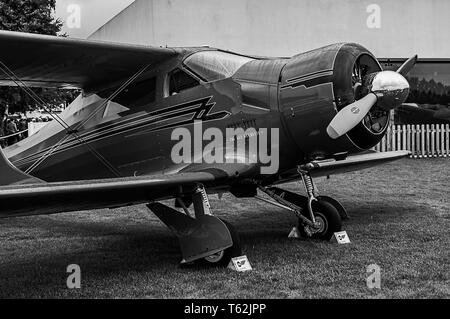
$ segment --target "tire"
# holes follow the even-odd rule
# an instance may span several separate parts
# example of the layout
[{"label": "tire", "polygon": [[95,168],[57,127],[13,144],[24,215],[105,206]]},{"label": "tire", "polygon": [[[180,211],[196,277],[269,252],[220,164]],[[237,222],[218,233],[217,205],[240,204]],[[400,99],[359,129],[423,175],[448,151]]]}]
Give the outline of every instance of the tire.
[{"label": "tire", "polygon": [[204,258],[199,260],[204,264],[211,266],[223,267],[227,267],[232,258],[237,257],[242,255],[242,252],[240,240],[238,233],[233,226],[229,223],[221,219],[226,226],[230,232],[233,244],[232,246],[228,248],[213,255]]},{"label": "tire", "polygon": [[341,203],[337,200],[331,197],[327,196],[318,196],[317,198],[320,200],[326,201],[336,208],[339,213],[341,220],[346,220],[350,219],[350,218],[346,210]]},{"label": "tire", "polygon": [[[342,225],[340,215],[338,211],[333,205],[326,201],[320,200],[317,201],[313,201],[312,206],[314,214],[316,221],[321,223],[322,226],[319,232],[314,233],[310,238],[304,230],[304,226],[299,222],[299,226],[298,228],[301,235],[307,238],[317,239],[329,241],[335,233],[341,231]],[[305,217],[310,218],[307,211],[304,212],[306,213]]]}]

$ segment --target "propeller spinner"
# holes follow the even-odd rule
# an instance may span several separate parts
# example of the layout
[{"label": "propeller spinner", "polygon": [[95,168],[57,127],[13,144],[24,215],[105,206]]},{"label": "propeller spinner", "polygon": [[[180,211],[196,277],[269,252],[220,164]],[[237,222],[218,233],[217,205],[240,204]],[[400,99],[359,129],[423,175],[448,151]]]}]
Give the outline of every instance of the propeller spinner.
[{"label": "propeller spinner", "polygon": [[396,72],[392,71],[384,71],[372,73],[365,77],[363,87],[358,89],[361,92],[368,92],[364,97],[348,105],[339,111],[327,127],[327,133],[331,138],[336,139],[350,131],[363,120],[374,106],[387,111],[395,108],[401,105],[407,99],[409,92],[409,84],[404,77],[412,68],[415,64],[417,60],[417,54],[404,63]]}]

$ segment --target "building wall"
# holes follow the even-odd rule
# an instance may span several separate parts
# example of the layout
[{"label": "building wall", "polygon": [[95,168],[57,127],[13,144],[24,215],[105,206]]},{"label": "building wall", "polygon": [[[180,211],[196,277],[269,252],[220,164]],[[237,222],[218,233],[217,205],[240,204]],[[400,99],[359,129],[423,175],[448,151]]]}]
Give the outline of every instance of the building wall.
[{"label": "building wall", "polygon": [[162,46],[189,46],[208,45],[247,54],[274,56],[288,56],[335,42],[357,42],[365,46],[379,57],[408,57],[416,53],[421,57],[432,58],[450,58],[450,1],[446,0],[229,0],[137,0],[89,37],[94,39]]}]

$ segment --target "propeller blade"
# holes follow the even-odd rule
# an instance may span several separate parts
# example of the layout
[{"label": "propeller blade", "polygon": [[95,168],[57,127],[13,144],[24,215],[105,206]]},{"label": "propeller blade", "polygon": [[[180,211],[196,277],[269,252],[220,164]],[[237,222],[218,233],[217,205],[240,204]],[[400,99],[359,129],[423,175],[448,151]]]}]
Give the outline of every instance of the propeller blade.
[{"label": "propeller blade", "polygon": [[364,118],[369,112],[372,107],[376,104],[377,100],[377,96],[373,93],[368,93],[365,97],[350,104],[339,111],[330,123],[327,128],[327,133],[332,139],[336,139],[341,136],[345,134],[352,129],[361,122]]},{"label": "propeller blade", "polygon": [[416,55],[410,58],[402,64],[396,72],[404,76],[407,75],[414,66],[416,64],[418,57],[418,55]]}]

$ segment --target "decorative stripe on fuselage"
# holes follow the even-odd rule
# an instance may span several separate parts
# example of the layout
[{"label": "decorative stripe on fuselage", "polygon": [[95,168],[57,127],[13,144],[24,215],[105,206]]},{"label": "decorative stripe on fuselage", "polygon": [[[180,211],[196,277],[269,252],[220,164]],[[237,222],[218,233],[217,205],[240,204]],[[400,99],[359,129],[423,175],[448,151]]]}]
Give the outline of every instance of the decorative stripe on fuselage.
[{"label": "decorative stripe on fuselage", "polygon": [[281,86],[281,90],[289,88],[295,88],[301,86],[310,87],[315,86],[322,83],[332,82],[333,70],[323,70],[292,78],[287,80],[285,84]]},{"label": "decorative stripe on fuselage", "polygon": [[[158,125],[132,135],[144,134],[147,133],[189,124],[194,123],[194,121],[204,121],[204,122],[226,118],[230,113],[226,111],[221,111],[214,113],[210,113],[215,106],[215,102],[210,103],[212,96],[208,96],[203,98],[168,107],[145,114],[139,115],[132,118],[126,119],[119,123],[112,123],[85,133],[78,133],[78,136],[83,140],[73,137],[61,144],[60,148],[51,154],[56,154],[84,144],[93,142],[119,134],[127,132],[137,128],[142,128],[153,125]],[[43,150],[14,161],[13,164],[17,166],[21,166],[37,160],[53,147],[53,144]],[[188,116],[192,114],[191,118],[172,123],[168,123],[169,121]]]}]

